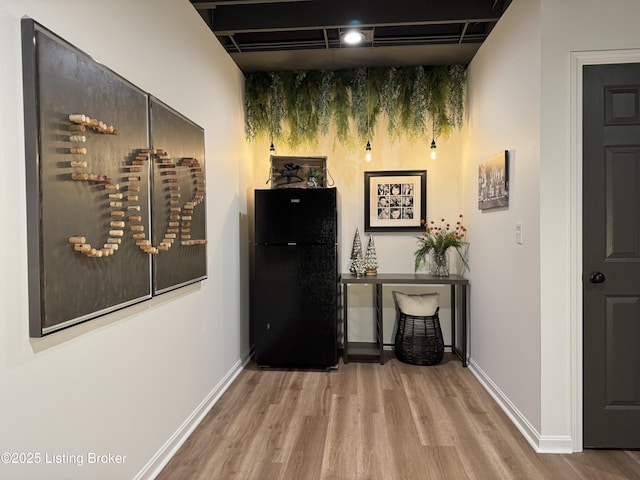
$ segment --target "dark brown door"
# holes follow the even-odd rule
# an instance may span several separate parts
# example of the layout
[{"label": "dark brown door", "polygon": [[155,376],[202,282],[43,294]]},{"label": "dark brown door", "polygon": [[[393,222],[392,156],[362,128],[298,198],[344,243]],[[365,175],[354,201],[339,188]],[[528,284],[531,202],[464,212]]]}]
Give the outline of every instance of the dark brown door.
[{"label": "dark brown door", "polygon": [[584,400],[583,439],[585,448],[640,448],[640,63],[584,66],[583,129],[583,262]]}]

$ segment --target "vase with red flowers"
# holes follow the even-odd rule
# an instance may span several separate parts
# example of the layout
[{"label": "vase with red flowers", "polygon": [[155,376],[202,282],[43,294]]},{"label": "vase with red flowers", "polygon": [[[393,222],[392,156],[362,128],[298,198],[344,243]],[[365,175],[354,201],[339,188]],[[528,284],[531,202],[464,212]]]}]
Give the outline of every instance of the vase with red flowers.
[{"label": "vase with red flowers", "polygon": [[425,230],[422,236],[418,237],[418,248],[415,252],[415,262],[414,267],[416,271],[429,260],[430,273],[434,276],[444,277],[449,276],[449,267],[448,250],[451,248],[455,250],[462,262],[464,268],[468,268],[466,256],[466,250],[469,244],[466,240],[466,236],[467,228],[462,224],[463,215],[459,215],[458,220],[455,225],[447,222],[443,217],[438,225],[433,221],[427,222],[423,219],[421,223]]}]

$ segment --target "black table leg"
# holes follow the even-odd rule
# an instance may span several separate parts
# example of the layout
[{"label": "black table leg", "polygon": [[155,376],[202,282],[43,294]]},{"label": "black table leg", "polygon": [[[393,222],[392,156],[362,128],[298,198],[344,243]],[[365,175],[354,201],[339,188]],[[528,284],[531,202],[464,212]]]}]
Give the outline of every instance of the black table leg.
[{"label": "black table leg", "polygon": [[383,292],[381,283],[376,283],[375,288],[375,294],[374,292],[376,311],[376,340],[378,345],[380,356],[380,364],[384,366],[384,356],[383,323]]},{"label": "black table leg", "polygon": [[460,286],[462,299],[461,306],[462,311],[461,315],[462,325],[462,361],[463,367],[468,367],[468,353],[467,349],[468,341],[468,334],[467,330],[468,324],[467,292],[467,287],[464,283]]},{"label": "black table leg", "polygon": [[344,282],[343,287],[343,348],[343,356],[344,364],[348,364],[348,339],[347,308],[348,310],[347,300],[348,296],[347,289],[348,284]]},{"label": "black table leg", "polygon": [[459,356],[456,345],[456,325],[457,321],[456,310],[456,286],[451,284],[451,337],[452,335],[451,342],[451,347],[452,353]]}]

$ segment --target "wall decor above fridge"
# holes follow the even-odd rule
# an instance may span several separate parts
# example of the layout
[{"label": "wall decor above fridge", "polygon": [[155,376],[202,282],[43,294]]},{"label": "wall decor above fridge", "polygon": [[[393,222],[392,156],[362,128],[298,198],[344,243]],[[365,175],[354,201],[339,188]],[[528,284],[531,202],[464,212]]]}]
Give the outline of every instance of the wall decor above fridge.
[{"label": "wall decor above fridge", "polygon": [[327,156],[288,156],[270,155],[270,176],[266,183],[271,183],[271,189],[290,188],[307,188],[330,187],[334,185],[333,180],[330,175],[327,168]]},{"label": "wall decor above fridge", "polygon": [[25,17],[22,21],[23,70],[27,209],[30,337],[40,337],[148,299],[153,296],[206,278],[206,262],[204,130],[36,22]]}]

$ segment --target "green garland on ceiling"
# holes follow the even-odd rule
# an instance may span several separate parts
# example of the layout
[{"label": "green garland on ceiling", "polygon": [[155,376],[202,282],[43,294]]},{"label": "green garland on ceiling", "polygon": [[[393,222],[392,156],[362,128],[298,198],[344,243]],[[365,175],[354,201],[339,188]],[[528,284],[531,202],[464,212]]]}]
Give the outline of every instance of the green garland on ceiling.
[{"label": "green garland on ceiling", "polygon": [[347,70],[260,72],[247,74],[245,88],[245,136],[252,141],[266,137],[271,141],[295,147],[301,144],[316,144],[320,136],[328,134],[331,121],[335,125],[338,142],[350,145],[356,137],[361,143],[373,139],[374,130],[382,113],[388,119],[388,133],[392,139],[406,137],[411,139],[446,136],[453,129],[461,129],[464,113],[465,65],[447,66],[425,66],[389,68],[363,68]]}]

